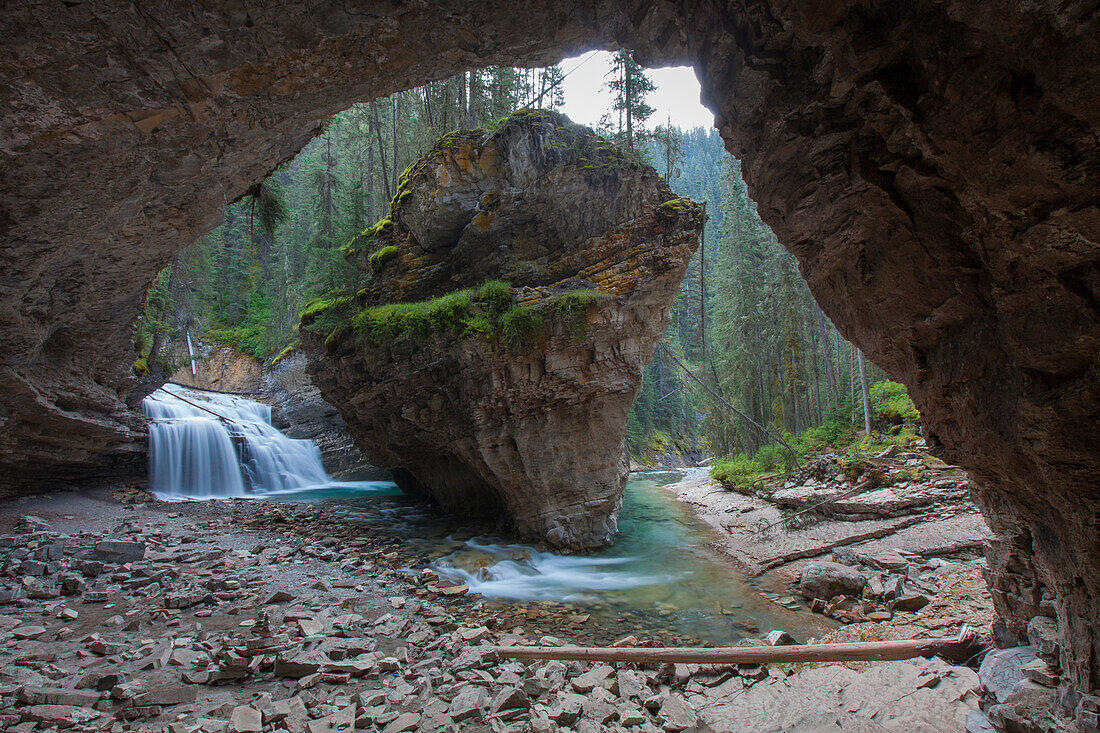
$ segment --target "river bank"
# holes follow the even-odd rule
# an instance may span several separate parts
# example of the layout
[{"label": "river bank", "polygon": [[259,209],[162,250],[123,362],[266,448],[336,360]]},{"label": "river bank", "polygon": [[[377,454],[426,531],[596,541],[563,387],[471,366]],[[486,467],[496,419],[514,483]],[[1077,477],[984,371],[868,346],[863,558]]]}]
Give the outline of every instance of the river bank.
[{"label": "river bank", "polygon": [[[869,670],[850,665],[646,669],[579,664],[501,662],[490,652],[493,644],[605,644],[616,640],[584,614],[555,604],[486,601],[442,583],[431,569],[409,574],[397,543],[307,505],[247,501],[123,504],[108,494],[62,493],[0,504],[0,556],[5,577],[0,616],[0,726],[6,730],[217,731],[452,730],[715,730],[817,730],[826,719],[929,730],[957,730],[973,702],[974,673],[939,660],[879,663]],[[675,644],[670,636],[640,639],[640,644]]]},{"label": "river bank", "polygon": [[[712,478],[707,468],[686,469],[683,480],[664,487],[716,532],[712,548],[734,566],[775,593],[797,598],[846,625],[822,637],[829,640],[924,638],[957,633],[965,624],[992,642],[993,605],[983,574],[986,564],[981,547],[990,533],[968,497],[968,479],[961,471],[941,464],[922,481],[904,481],[887,488],[854,490],[853,484],[811,464],[800,475],[748,492],[731,491]],[[807,565],[824,561],[852,567],[870,580],[861,602],[826,606],[800,594],[800,580]],[[893,594],[886,590],[893,583],[899,584]]]}]

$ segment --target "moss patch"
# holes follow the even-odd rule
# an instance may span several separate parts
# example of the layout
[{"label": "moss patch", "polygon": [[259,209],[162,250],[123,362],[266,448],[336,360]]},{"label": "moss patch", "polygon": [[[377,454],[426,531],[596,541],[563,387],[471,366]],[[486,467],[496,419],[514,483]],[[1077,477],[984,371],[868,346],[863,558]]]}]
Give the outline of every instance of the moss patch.
[{"label": "moss patch", "polygon": [[386,216],[356,236],[341,249],[346,257],[354,256],[364,249],[372,248],[379,238],[387,237],[393,233],[394,223],[390,216]]},{"label": "moss patch", "polygon": [[314,332],[328,331],[346,320],[353,298],[343,294],[330,293],[314,299],[307,302],[300,316],[299,329]]},{"label": "moss patch", "polygon": [[378,273],[385,265],[385,264],[399,256],[399,251],[396,246],[390,245],[382,248],[371,254],[369,258],[369,264],[373,272]]},{"label": "moss patch", "polygon": [[676,197],[661,204],[657,207],[657,218],[667,223],[670,223],[685,215],[689,215],[693,217],[702,217],[703,213],[700,205],[694,201],[685,197]]},{"label": "moss patch", "polygon": [[544,332],[547,321],[563,323],[576,338],[582,336],[587,326],[587,309],[607,296],[595,290],[580,290],[558,295],[536,304],[516,303],[514,290],[507,282],[489,281],[476,288],[467,288],[423,301],[363,307],[352,319],[352,325],[364,345],[377,346],[405,337],[425,337],[448,333],[463,338],[482,338],[500,341],[518,350],[534,343]]},{"label": "moss patch", "polygon": [[555,296],[547,301],[546,308],[551,318],[560,323],[577,339],[582,338],[587,328],[587,315],[589,308],[608,296],[600,291],[588,289],[581,289]]},{"label": "moss patch", "polygon": [[284,359],[292,354],[300,348],[300,343],[296,341],[284,347],[272,360],[269,366],[274,367]]}]

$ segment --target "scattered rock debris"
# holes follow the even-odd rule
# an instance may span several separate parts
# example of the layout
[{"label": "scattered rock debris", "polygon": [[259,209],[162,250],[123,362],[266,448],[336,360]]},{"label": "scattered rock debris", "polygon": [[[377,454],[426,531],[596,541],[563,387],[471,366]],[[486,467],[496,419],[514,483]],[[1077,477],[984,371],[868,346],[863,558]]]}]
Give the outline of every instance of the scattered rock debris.
[{"label": "scattered rock debris", "polygon": [[[335,731],[606,731],[760,731],[759,723],[736,712],[780,705],[783,726],[811,725],[823,713],[800,702],[837,674],[861,687],[860,700],[878,695],[878,709],[866,701],[828,710],[834,720],[895,719],[922,730],[958,730],[973,707],[974,673],[936,660],[884,663],[867,675],[835,665],[715,666],[673,665],[662,667],[501,660],[494,645],[611,643],[571,610],[544,611],[448,595],[431,570],[410,571],[393,547],[361,527],[344,527],[311,507],[247,502],[125,505],[97,500],[81,505],[78,514],[20,513],[18,501],[4,506],[0,524],[0,729],[20,733],[43,730],[181,733],[316,733]],[[666,640],[623,636],[620,646],[667,644]],[[781,631],[768,637],[771,644],[790,643]],[[889,696],[903,698],[903,703],[886,705]]]}]

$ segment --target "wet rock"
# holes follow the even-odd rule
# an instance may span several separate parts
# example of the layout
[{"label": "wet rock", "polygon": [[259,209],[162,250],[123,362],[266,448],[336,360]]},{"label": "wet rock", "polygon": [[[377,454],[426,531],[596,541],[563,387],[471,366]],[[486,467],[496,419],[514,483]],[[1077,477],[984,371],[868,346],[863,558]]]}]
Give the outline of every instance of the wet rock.
[{"label": "wet rock", "polygon": [[799,591],[805,598],[829,600],[838,595],[861,595],[867,580],[862,573],[848,566],[828,561],[815,561],[807,564],[802,571],[799,583]]},{"label": "wet rock", "polygon": [[776,646],[798,644],[790,634],[785,631],[779,630],[774,630],[765,635],[765,640],[769,645]]}]

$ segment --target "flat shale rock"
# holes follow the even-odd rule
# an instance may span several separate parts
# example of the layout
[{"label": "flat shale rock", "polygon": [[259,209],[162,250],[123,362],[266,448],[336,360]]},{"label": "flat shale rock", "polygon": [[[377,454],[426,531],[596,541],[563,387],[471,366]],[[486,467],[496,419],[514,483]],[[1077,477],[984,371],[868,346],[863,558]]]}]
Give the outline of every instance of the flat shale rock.
[{"label": "flat shale rock", "polygon": [[586,548],[607,542],[614,533],[628,466],[623,441],[628,411],[640,385],[641,374],[670,318],[670,307],[704,222],[699,205],[674,195],[651,167],[636,163],[591,131],[553,112],[521,111],[493,130],[450,134],[407,171],[388,217],[356,238],[344,249],[357,274],[351,294],[306,308],[301,329],[310,369],[324,397],[339,409],[358,446],[370,462],[393,470],[395,480],[407,493],[425,493],[453,513],[505,514],[522,535],[564,548]]}]

